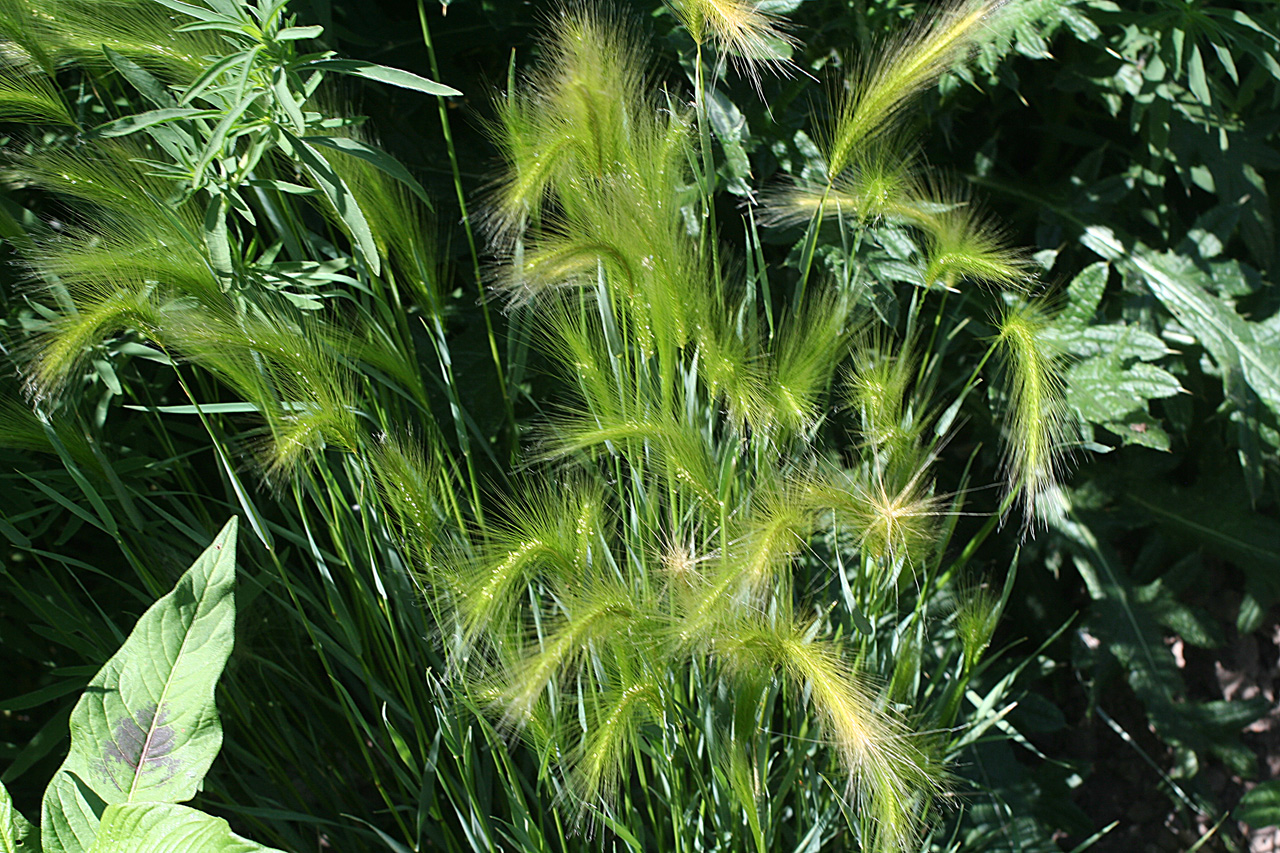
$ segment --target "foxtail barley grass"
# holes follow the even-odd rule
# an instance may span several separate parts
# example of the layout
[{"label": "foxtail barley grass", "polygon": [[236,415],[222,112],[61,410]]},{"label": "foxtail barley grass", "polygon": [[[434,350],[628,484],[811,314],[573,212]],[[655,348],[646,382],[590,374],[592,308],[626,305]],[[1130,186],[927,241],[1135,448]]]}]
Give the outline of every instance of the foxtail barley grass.
[{"label": "foxtail barley grass", "polygon": [[861,149],[895,127],[912,98],[936,82],[938,78],[967,54],[981,37],[985,20],[1003,4],[1003,0],[969,0],[920,19],[917,26],[878,52],[877,56],[849,79],[837,98],[834,124],[823,137],[829,180],[833,180],[848,167],[856,163]]},{"label": "foxtail barley grass", "polygon": [[1063,355],[1045,334],[1051,318],[1044,304],[1020,300],[1010,306],[999,319],[997,340],[1006,357],[1011,414],[1008,428],[1012,437],[1006,444],[1005,465],[1008,489],[1022,501],[1028,523],[1039,513],[1056,513],[1060,508],[1054,500],[1065,460],[1075,441],[1072,423],[1066,408],[1062,377]]},{"label": "foxtail barley grass", "polygon": [[763,66],[784,70],[787,66],[786,52],[796,43],[786,30],[784,21],[762,8],[760,4],[751,0],[670,0],[669,5],[700,49],[709,42],[713,42],[721,58],[734,58],[747,75],[758,84],[758,67]]},{"label": "foxtail barley grass", "polygon": [[[644,54],[612,17],[576,10],[555,15],[545,63],[497,101],[492,133],[507,162],[490,195],[490,235],[506,262],[495,278],[512,309],[538,316],[544,349],[574,393],[542,428],[537,460],[554,485],[521,490],[444,575],[467,653],[459,661],[503,720],[559,765],[585,809],[611,812],[628,764],[673,781],[676,765],[636,758],[682,736],[673,726],[683,707],[710,702],[689,689],[751,691],[756,706],[779,694],[804,695],[865,817],[862,842],[868,849],[909,850],[938,790],[938,756],[870,686],[848,650],[796,615],[795,568],[819,530],[832,520],[855,534],[854,551],[889,577],[935,558],[946,501],[934,493],[931,471],[942,439],[927,432],[935,417],[914,353],[868,342],[853,302],[833,289],[809,294],[762,339],[735,319],[731,299],[740,298],[715,255],[713,230],[691,233],[677,192],[705,154],[704,117],[654,108]],[[930,196],[914,165],[893,160],[883,146],[909,99],[965,54],[994,4],[978,4],[938,17],[895,46],[879,64],[854,81],[827,148],[833,183],[824,190],[789,193],[776,223],[823,218],[831,200],[864,225],[891,218],[925,234],[930,279],[947,288],[972,279],[998,287],[1024,283],[1022,260],[967,198]],[[697,44],[743,38],[770,25],[745,4],[679,3],[676,11]],[[854,366],[843,389],[862,440],[853,470],[825,461],[818,439],[851,354]],[[740,757],[724,759],[735,777],[764,778]]]}]

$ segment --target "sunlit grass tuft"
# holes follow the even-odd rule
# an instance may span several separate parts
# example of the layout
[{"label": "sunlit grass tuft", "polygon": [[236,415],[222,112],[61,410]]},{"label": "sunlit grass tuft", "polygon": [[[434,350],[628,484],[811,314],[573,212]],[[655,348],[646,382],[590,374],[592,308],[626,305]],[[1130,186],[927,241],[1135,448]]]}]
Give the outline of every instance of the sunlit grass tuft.
[{"label": "sunlit grass tuft", "polygon": [[1017,301],[998,318],[998,339],[1005,361],[1006,385],[1010,401],[1010,413],[1005,441],[1005,469],[1007,490],[1018,495],[1023,505],[1028,523],[1034,522],[1037,512],[1053,512],[1056,504],[1046,499],[1054,493],[1067,458],[1075,445],[1074,429],[1066,405],[1062,376],[1063,354],[1045,333],[1052,319],[1043,301]]},{"label": "sunlit grass tuft", "polygon": [[1003,0],[963,0],[937,14],[922,17],[916,27],[882,49],[848,80],[836,99],[834,124],[821,138],[829,176],[832,180],[855,162],[858,150],[884,133],[893,129],[913,97],[931,85],[967,53],[982,30],[986,18],[1002,5]]}]

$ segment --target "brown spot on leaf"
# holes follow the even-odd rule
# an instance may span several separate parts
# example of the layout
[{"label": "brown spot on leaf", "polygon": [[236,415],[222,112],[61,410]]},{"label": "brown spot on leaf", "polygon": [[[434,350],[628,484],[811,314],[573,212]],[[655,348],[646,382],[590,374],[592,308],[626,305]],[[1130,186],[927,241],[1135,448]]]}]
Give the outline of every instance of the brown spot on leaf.
[{"label": "brown spot on leaf", "polygon": [[173,727],[167,724],[165,709],[152,705],[146,707],[131,717],[123,717],[115,723],[113,739],[106,744],[103,754],[106,776],[118,790],[125,792],[131,789],[134,777],[152,773],[163,773],[163,781],[173,777],[177,773],[179,762],[172,754],[176,746],[176,733]]}]

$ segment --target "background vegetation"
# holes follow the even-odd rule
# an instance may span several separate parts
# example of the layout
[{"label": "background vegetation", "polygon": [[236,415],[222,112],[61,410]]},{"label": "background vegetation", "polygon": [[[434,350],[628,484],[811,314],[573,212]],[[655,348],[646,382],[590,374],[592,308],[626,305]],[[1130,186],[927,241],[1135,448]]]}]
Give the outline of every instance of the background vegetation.
[{"label": "background vegetation", "polygon": [[[0,101],[6,121],[3,444],[1,780],[29,817],[66,753],[74,699],[231,514],[241,516],[236,645],[218,690],[225,749],[193,804],[280,849],[1243,850],[1279,817],[1273,726],[1280,530],[1276,520],[1280,321],[1272,282],[1280,14],[1271,2],[1017,0],[939,18],[931,5],[891,0],[787,0],[762,4],[621,2],[602,18],[507,0],[406,3],[3,0]],[[708,8],[742,13],[718,30]]]}]

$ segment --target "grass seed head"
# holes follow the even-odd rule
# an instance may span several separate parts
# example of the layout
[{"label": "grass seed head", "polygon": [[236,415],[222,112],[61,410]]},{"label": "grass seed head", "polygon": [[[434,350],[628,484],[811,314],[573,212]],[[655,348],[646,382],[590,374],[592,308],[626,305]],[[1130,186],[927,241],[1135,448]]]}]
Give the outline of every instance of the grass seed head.
[{"label": "grass seed head", "polygon": [[1053,319],[1043,300],[1018,300],[1006,309],[997,321],[998,333],[997,342],[1003,356],[1010,410],[1005,438],[1004,465],[1008,492],[1017,492],[1023,505],[1026,524],[1032,524],[1039,510],[1053,512],[1055,505],[1052,498],[1057,489],[1058,480],[1075,442],[1074,428],[1067,408],[1063,380],[1063,355],[1046,333]]},{"label": "grass seed head", "polygon": [[895,127],[905,108],[914,97],[935,83],[940,76],[968,54],[983,32],[986,18],[1003,4],[1004,0],[960,0],[944,11],[922,18],[920,23],[906,34],[878,52],[876,59],[850,78],[836,100],[834,123],[822,140],[830,178],[834,178],[855,162],[859,148]]}]

